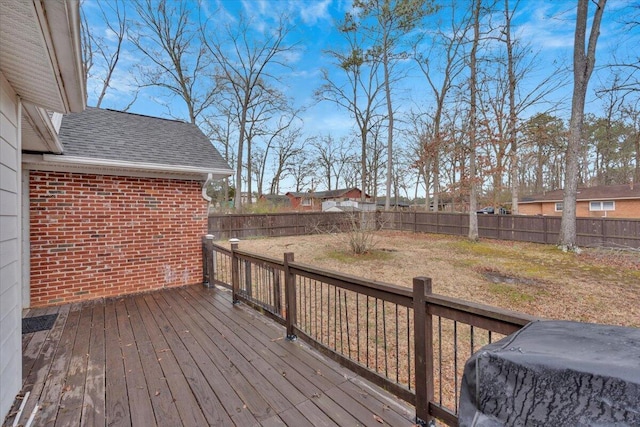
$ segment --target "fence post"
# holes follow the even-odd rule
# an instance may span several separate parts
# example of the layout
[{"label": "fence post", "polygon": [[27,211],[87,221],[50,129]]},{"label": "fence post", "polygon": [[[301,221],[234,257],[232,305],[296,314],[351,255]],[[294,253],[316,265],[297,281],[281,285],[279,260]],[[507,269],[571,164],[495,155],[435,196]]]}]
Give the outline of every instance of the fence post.
[{"label": "fence post", "polygon": [[203,255],[203,286],[211,288],[215,273],[215,256],[213,253],[213,241],[214,237],[212,234],[208,234],[203,237],[202,243]]},{"label": "fence post", "polygon": [[228,241],[231,243],[231,251],[232,273],[232,300],[233,304],[237,304],[239,301],[238,297],[239,291],[240,270],[239,261],[235,251],[238,249],[239,243],[239,239],[233,238]]},{"label": "fence post", "polygon": [[294,327],[297,321],[296,291],[295,282],[295,275],[290,271],[289,263],[294,261],[294,253],[289,252],[284,254],[285,283],[286,305],[286,314],[285,318],[286,322],[286,338],[290,340],[294,340],[297,338],[294,332]]},{"label": "fence post", "polygon": [[416,412],[416,424],[421,425],[427,425],[432,422],[433,418],[430,414],[429,410],[430,402],[434,400],[433,365],[433,327],[431,314],[429,314],[426,305],[426,296],[432,293],[432,288],[431,279],[426,277],[417,277],[413,279],[413,294],[415,345],[415,384],[416,400],[415,404]]}]

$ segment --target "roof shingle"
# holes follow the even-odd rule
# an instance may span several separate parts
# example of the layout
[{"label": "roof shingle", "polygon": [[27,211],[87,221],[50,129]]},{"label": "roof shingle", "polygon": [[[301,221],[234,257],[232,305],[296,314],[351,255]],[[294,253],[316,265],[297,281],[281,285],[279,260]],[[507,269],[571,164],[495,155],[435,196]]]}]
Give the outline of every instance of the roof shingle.
[{"label": "roof shingle", "polygon": [[211,170],[230,170],[229,166],[220,154],[196,125],[179,121],[159,118],[112,110],[89,107],[83,112],[64,115],[58,136],[64,147],[63,156],[68,156],[163,165],[203,168]]}]

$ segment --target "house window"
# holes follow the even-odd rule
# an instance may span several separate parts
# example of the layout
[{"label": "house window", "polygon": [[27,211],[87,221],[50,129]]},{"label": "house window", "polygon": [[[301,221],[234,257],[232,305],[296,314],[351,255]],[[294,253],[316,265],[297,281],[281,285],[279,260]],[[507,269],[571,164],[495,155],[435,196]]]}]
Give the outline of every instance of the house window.
[{"label": "house window", "polygon": [[303,198],[301,204],[303,206],[311,206],[311,199],[307,198]]},{"label": "house window", "polygon": [[589,207],[590,211],[611,211],[615,210],[615,202],[613,201],[591,201]]},{"label": "house window", "polygon": [[556,202],[555,205],[555,210],[556,212],[560,212],[563,211],[563,202]]}]

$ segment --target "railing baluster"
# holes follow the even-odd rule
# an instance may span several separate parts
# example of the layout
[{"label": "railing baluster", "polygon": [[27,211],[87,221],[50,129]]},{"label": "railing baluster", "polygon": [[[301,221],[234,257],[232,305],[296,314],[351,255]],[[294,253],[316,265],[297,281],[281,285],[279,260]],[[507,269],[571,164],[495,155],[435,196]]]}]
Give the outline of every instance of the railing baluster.
[{"label": "railing baluster", "polygon": [[[457,380],[458,374],[457,376],[458,368],[458,330],[457,326],[458,322],[457,321],[453,321],[454,331],[454,361],[453,359],[454,367],[453,369],[454,373],[454,388],[457,393]],[[453,397],[455,397],[456,401],[457,399],[457,395]]]},{"label": "railing baluster", "polygon": [[[382,285],[296,263],[292,253],[286,254],[284,262],[240,251],[237,240],[231,242],[231,250],[214,244],[205,238],[203,242],[203,282],[231,287],[234,302],[243,301],[283,319],[287,329],[287,338],[294,339],[297,332],[305,339],[321,344],[323,351],[375,382],[388,388],[404,399],[415,399],[417,422],[427,422],[437,415],[445,424],[454,425],[458,408],[459,389],[464,363],[468,356],[484,345],[517,330],[530,320],[525,315],[431,294],[429,278],[415,278],[413,293],[391,285]],[[435,355],[438,364],[434,369]]]},{"label": "railing baluster", "polygon": [[408,381],[408,388],[411,389],[412,378],[411,374],[412,370],[411,357],[411,351],[412,347],[411,344],[410,321],[409,308],[406,309],[407,315],[407,359]]},{"label": "railing baluster", "polygon": [[442,355],[443,357],[442,345],[443,347],[442,338],[442,317],[438,315],[438,361],[439,369],[438,367],[439,381],[439,404],[442,405],[443,387],[443,360]]},{"label": "railing baluster", "polygon": [[346,291],[345,291],[343,295],[344,295],[345,315],[346,336],[347,338],[347,353],[349,358],[351,358],[350,334],[348,310],[347,298]]}]

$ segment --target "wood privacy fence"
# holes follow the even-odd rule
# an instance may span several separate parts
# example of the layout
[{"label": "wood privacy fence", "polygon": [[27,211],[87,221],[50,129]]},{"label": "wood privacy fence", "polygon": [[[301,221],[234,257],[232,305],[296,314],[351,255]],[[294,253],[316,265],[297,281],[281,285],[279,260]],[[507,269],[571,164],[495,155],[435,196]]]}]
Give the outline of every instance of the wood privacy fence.
[{"label": "wood privacy fence", "polygon": [[431,293],[431,279],[423,277],[414,278],[412,288],[377,282],[329,271],[295,261],[294,253],[285,253],[281,260],[240,250],[236,242],[228,248],[217,245],[205,237],[203,241],[203,274],[206,285],[219,285],[232,290],[234,302],[242,301],[286,326],[286,336],[290,339],[301,338],[324,354],[416,406],[416,423],[425,425],[435,418],[449,425],[457,425],[459,392],[465,361],[481,347],[518,330],[535,318],[527,315],[437,295]]},{"label": "wood privacy fence", "polygon": [[[209,216],[209,233],[214,234],[217,239],[256,237],[272,237],[313,234],[324,231],[347,231],[355,218],[357,222],[362,214],[326,212],[289,212],[274,214],[247,214],[215,215]],[[514,215],[485,215],[479,214],[478,219],[479,237],[549,244],[556,244],[558,240],[561,217]],[[406,231],[467,236],[468,232],[468,214],[458,213],[426,212],[376,212],[363,215],[374,216],[379,228]],[[577,245],[587,247],[640,248],[640,219],[576,218]]]}]

